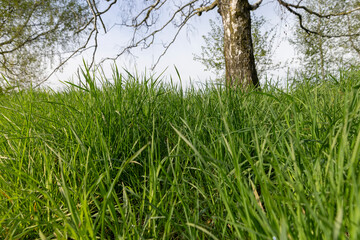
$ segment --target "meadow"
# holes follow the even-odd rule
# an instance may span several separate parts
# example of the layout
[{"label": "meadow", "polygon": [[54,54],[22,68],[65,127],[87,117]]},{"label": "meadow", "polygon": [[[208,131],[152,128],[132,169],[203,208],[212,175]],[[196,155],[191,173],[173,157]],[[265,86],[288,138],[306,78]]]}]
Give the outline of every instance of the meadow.
[{"label": "meadow", "polygon": [[81,86],[69,83],[63,91],[41,90],[30,89],[0,96],[0,239],[270,239],[360,239],[360,98],[360,72],[356,69],[343,72],[327,81],[314,82],[305,78],[294,81],[285,88],[264,84],[261,90],[242,91],[209,84],[197,89],[191,87],[185,90],[173,83],[164,83],[157,76],[122,74],[114,67],[112,82],[84,68]]}]

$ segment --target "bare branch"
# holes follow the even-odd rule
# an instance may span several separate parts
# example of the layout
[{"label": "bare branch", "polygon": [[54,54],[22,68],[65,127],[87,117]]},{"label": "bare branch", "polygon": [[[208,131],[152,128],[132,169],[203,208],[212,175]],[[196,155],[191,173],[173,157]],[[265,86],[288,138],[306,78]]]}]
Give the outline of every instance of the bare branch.
[{"label": "bare branch", "polygon": [[204,6],[196,9],[196,14],[199,16],[201,16],[203,12],[207,12],[214,9],[218,4],[218,0],[215,0],[213,3],[207,6]]},{"label": "bare branch", "polygon": [[[90,66],[91,67],[95,65],[95,59],[97,51],[98,45],[98,35],[99,31],[97,30],[96,21],[96,17],[100,17],[101,15],[106,14],[117,1],[118,0],[113,0],[106,9],[100,12],[94,7],[93,12],[94,16],[80,29],[75,33],[77,34],[85,30],[89,27],[91,23],[93,23],[93,27],[86,40],[85,43],[73,51],[71,53],[67,58],[59,63],[45,78],[38,82],[38,84],[33,88],[37,88],[39,87],[50,79],[51,75],[52,76],[58,71],[71,59],[75,56],[76,56],[91,48],[93,48],[92,59]],[[88,46],[92,39],[93,39],[94,43],[94,45],[90,46]],[[108,2],[111,0],[107,0]],[[105,25],[104,28],[105,30]]]},{"label": "bare branch", "polygon": [[282,0],[278,0],[279,4],[286,8],[289,12],[295,15],[299,20],[300,27],[307,33],[310,34],[314,34],[318,35],[322,37],[332,38],[349,37],[360,36],[360,33],[337,34],[333,34],[333,35],[329,34],[325,34],[321,32],[315,31],[317,30],[312,30],[305,26],[303,22],[303,15],[293,9],[300,9],[304,10],[309,14],[316,16],[320,18],[328,18],[338,16],[342,16],[350,14],[358,10],[360,10],[360,7],[351,10],[338,13],[332,13],[324,15],[321,14],[317,12],[311,10],[304,6],[299,5],[300,3],[298,5],[290,4]]},{"label": "bare branch", "polygon": [[[113,5],[115,5],[117,2],[117,0],[115,0],[109,4],[108,9],[107,7],[104,11],[100,12],[99,11],[99,15],[102,15],[109,11]],[[105,0],[109,2],[111,0]]]},{"label": "bare branch", "polygon": [[92,19],[94,23],[94,28],[97,30],[95,31],[99,31],[97,29],[97,14],[94,9],[93,3],[91,2],[89,1],[91,0],[87,0],[88,5],[91,10],[92,14],[93,12],[93,17]]},{"label": "bare branch", "polygon": [[278,1],[280,4],[288,9],[289,8],[301,9],[305,11],[310,14],[315,15],[320,18],[328,18],[337,16],[341,16],[348,15],[356,11],[360,10],[360,7],[355,8],[351,10],[337,13],[332,13],[326,14],[324,15],[314,11],[304,6],[300,5],[301,1],[296,5],[288,3],[282,0],[278,0]]},{"label": "bare branch", "polygon": [[161,59],[166,53],[170,47],[175,41],[183,27],[184,27],[190,18],[196,14],[198,13],[194,13],[189,16],[182,22],[173,38],[169,44],[165,45],[165,50],[163,52],[158,58],[156,62],[153,66],[152,68],[154,69],[160,61]]},{"label": "bare branch", "polygon": [[261,4],[263,0],[259,0],[259,1],[252,5],[250,5],[250,9],[253,10],[259,9],[258,8]]},{"label": "bare branch", "polygon": [[[193,0],[179,7],[170,17],[166,22],[143,37],[139,39],[136,39],[136,35],[138,30],[142,27],[149,29],[153,24],[147,22],[151,15],[163,5],[167,0],[163,2],[157,1],[152,5],[144,9],[135,17],[133,21],[138,22],[136,21],[142,14],[146,12],[146,16],[137,23],[132,25],[122,24],[125,26],[134,28],[133,37],[132,35],[131,44],[126,47],[121,51],[114,57],[109,57],[101,60],[99,64],[109,60],[116,60],[125,53],[129,53],[131,49],[138,47],[143,43],[143,49],[149,48],[150,46],[154,44],[156,34],[162,31],[172,23],[178,28],[174,36],[169,43],[164,45],[164,50],[158,58],[156,62],[152,67],[156,67],[160,60],[168,50],[173,43],[174,43],[180,32],[189,20],[189,19],[198,14],[198,9],[196,9],[192,6],[199,0]],[[179,25],[175,24],[175,19],[178,15],[183,18]],[[216,7],[217,0],[211,4],[212,8]],[[206,9],[202,10],[205,11]]]},{"label": "bare branch", "polygon": [[94,40],[94,50],[92,54],[92,60],[89,67],[90,68],[94,65],[95,61],[96,54],[98,47],[98,34],[99,32],[97,26],[97,18],[99,17],[101,22],[103,25],[105,31],[106,33],[106,28],[101,18],[98,14],[98,9],[97,11],[96,3],[92,0],[92,2],[89,1],[91,0],[87,0],[88,5],[90,8],[93,14],[93,22],[95,35]]},{"label": "bare branch", "polygon": [[72,54],[65,59],[65,60],[60,62],[55,69],[52,70],[50,74],[49,74],[35,86],[34,85],[34,89],[39,87],[44,83],[49,80],[52,75],[59,70],[72,58],[76,55],[81,53],[93,47],[87,47],[92,37],[96,30],[94,28],[89,35],[85,43],[80,47],[71,53]]},{"label": "bare branch", "polygon": [[95,2],[95,0],[92,0],[92,4],[94,8],[95,14],[96,12],[95,17],[98,17],[101,23],[105,33],[107,32],[106,27],[102,19],[101,14],[100,14]]},{"label": "bare branch", "polygon": [[[161,2],[162,1],[158,0],[152,5],[151,5],[148,7],[142,10],[134,19],[135,20],[137,20],[146,10],[147,12],[144,18],[138,23],[133,25],[133,27],[137,28],[138,27],[145,23],[146,23],[146,22],[149,18],[151,13]],[[167,0],[166,0],[161,4],[163,5]]]}]

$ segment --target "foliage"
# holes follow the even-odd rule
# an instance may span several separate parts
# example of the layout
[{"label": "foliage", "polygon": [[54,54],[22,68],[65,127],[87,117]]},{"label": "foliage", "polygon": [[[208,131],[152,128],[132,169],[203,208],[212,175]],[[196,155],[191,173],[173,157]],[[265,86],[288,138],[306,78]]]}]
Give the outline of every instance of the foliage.
[{"label": "foliage", "polygon": [[[222,239],[360,239],[360,167],[360,103],[359,98],[360,71],[342,72],[341,78],[315,85],[310,81],[299,79],[299,83],[284,90],[264,85],[262,91],[244,92],[240,90],[217,88],[210,85],[198,90],[181,88],[163,83],[156,77],[122,75],[115,69],[111,83],[85,70],[81,86],[70,85],[62,92],[26,90],[0,97],[0,239],[11,239]],[[95,86],[98,79],[102,79],[102,86]]]},{"label": "foliage", "polygon": [[200,56],[194,54],[194,60],[201,62],[206,68],[205,71],[212,71],[216,74],[217,78],[224,78],[225,65],[224,48],[224,43],[223,28],[221,24],[217,24],[220,20],[215,21],[210,19],[209,22],[211,28],[206,37],[205,35],[202,36],[204,40],[206,45],[201,47],[202,51]]},{"label": "foliage", "polygon": [[[329,79],[329,74],[333,74],[341,67],[347,67],[360,64],[360,38],[359,34],[360,26],[360,14],[341,16],[329,18],[319,18],[314,15],[306,15],[303,19],[305,25],[320,34],[311,34],[307,33],[297,25],[294,32],[294,36],[290,41],[296,48],[300,54],[301,70],[305,72],[309,75],[318,75],[324,79]],[[339,1],[323,0],[315,1],[307,0],[302,2],[312,10],[321,14],[325,14],[331,12],[338,12],[357,7],[358,0],[344,1]],[[341,37],[334,37],[330,38],[321,35],[344,35]],[[353,36],[344,36],[354,34]]]},{"label": "foliage", "polygon": [[[215,20],[210,19],[209,21],[211,29],[206,35],[202,36],[206,45],[201,47],[202,51],[200,55],[194,55],[194,60],[201,62],[205,66],[205,70],[214,72],[220,81],[224,81],[225,75],[224,39],[224,32],[220,17]],[[261,16],[259,17],[252,13],[252,37],[254,49],[254,55],[258,73],[260,77],[264,75],[266,71],[273,67],[271,57],[273,49],[274,38],[273,29],[271,29],[264,31],[264,26],[266,22],[265,18]]]},{"label": "foliage", "polygon": [[[13,85],[21,87],[27,86],[32,82],[34,82],[42,77],[45,70],[57,56],[60,58],[65,51],[71,52],[79,46],[81,37],[87,33],[90,13],[86,2],[75,0],[47,1],[49,0],[3,0],[0,4],[0,73]],[[0,80],[0,87],[5,88],[4,81]]]}]

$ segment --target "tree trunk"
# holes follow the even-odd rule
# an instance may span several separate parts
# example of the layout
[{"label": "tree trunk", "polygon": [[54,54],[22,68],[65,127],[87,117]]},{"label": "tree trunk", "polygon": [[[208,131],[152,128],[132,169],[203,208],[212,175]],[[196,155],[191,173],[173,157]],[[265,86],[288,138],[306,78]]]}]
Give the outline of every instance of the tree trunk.
[{"label": "tree trunk", "polygon": [[247,0],[219,0],[218,5],[219,12],[222,18],[224,29],[224,50],[226,70],[226,84],[230,87],[240,87],[243,89],[253,86],[258,87],[259,83],[255,62],[252,40],[251,29],[251,18],[250,16],[251,6]]}]

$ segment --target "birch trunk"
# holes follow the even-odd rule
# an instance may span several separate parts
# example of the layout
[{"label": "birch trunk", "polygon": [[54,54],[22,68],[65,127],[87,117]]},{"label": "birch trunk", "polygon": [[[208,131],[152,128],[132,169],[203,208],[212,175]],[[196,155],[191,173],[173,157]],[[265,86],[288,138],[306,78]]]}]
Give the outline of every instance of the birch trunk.
[{"label": "birch trunk", "polygon": [[222,18],[224,29],[224,50],[226,70],[226,80],[227,86],[238,87],[245,89],[251,86],[259,87],[259,82],[255,62],[252,40],[251,29],[251,18],[250,16],[251,6],[247,0],[219,0],[218,5],[220,14]]}]

